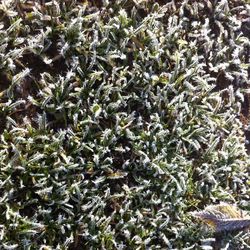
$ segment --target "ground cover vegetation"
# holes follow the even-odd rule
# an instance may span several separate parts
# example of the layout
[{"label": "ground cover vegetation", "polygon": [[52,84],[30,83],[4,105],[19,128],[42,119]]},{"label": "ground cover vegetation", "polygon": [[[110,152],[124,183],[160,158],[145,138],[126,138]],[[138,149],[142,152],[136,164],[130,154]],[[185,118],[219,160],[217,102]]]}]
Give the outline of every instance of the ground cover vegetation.
[{"label": "ground cover vegetation", "polygon": [[133,0],[99,1],[25,1],[3,0],[0,4],[0,231],[0,249],[201,249],[204,241],[209,237],[216,237],[216,243],[229,249],[250,249],[249,232],[245,231],[216,235],[199,224],[190,214],[207,206],[224,202],[235,204],[245,211],[250,211],[248,138],[250,133],[249,122],[249,48],[250,24],[249,20],[250,4],[246,1],[240,0],[202,1],[194,0],[172,1]]}]

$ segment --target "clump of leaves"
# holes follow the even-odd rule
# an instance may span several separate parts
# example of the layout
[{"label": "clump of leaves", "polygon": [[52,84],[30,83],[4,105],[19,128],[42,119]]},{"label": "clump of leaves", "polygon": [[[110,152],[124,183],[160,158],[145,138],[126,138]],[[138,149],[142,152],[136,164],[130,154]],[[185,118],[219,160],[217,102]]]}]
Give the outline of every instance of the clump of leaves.
[{"label": "clump of leaves", "polygon": [[[7,0],[0,4],[0,10],[3,15],[0,23],[0,47],[1,93],[0,116],[4,122],[0,127],[0,246],[5,249],[25,248],[30,249],[127,249],[198,248],[211,234],[197,227],[188,215],[193,210],[221,201],[238,203],[242,208],[249,209],[249,161],[245,146],[244,127],[240,118],[243,102],[245,106],[249,83],[249,37],[245,18],[249,13],[249,4],[243,1],[181,1],[175,2],[123,0],[103,2],[95,5],[92,1],[45,1],[37,2]],[[232,240],[225,236],[225,245],[246,247],[247,234],[239,234]],[[248,124],[248,113],[244,113],[244,125]]]}]

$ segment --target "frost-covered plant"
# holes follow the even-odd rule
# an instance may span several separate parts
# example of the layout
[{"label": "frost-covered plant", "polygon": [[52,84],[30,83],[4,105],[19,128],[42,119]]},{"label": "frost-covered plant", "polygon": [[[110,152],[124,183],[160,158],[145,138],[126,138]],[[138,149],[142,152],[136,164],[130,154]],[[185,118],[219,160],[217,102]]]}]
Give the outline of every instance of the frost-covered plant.
[{"label": "frost-covered plant", "polygon": [[[200,230],[189,215],[191,211],[222,201],[236,203],[245,210],[249,209],[249,158],[246,152],[244,130],[240,117],[247,95],[249,84],[249,35],[246,31],[247,24],[245,18],[249,13],[249,4],[243,1],[199,1],[191,0],[165,2],[161,1],[131,0],[107,1],[54,1],[3,1],[0,5],[0,62],[1,90],[0,117],[2,121],[0,128],[0,245],[4,249],[169,249],[198,248],[210,233]],[[239,234],[234,237],[237,246],[246,247],[249,234]],[[225,244],[235,244],[232,240],[225,236]],[[248,114],[244,114],[244,126],[248,123]]]}]

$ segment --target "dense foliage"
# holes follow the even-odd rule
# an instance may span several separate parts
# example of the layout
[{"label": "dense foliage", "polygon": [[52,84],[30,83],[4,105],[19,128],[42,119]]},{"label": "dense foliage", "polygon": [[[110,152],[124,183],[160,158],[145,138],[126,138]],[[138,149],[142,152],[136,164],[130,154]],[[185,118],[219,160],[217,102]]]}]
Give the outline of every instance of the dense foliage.
[{"label": "dense foliage", "polygon": [[[73,1],[25,1],[3,0],[0,4],[0,218],[0,249],[200,249],[204,238],[214,236],[190,217],[189,212],[201,209],[210,204],[216,204],[221,201],[238,204],[244,210],[250,210],[249,157],[246,152],[244,131],[248,125],[249,49],[249,19],[250,5],[240,0],[203,1],[193,0],[173,1],[133,0]],[[248,231],[231,235],[227,234],[219,236],[219,244],[236,249],[250,249]]]}]

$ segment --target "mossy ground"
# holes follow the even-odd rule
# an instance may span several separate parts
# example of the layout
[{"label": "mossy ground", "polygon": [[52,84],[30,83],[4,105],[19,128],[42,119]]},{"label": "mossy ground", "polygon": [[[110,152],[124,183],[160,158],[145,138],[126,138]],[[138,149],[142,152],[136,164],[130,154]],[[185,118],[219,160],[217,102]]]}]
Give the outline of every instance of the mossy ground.
[{"label": "mossy ground", "polygon": [[189,0],[185,1],[120,0],[116,1],[23,1],[5,0],[0,3],[0,233],[0,246],[4,249],[200,249],[206,237],[217,237],[216,245],[227,246],[231,249],[250,249],[248,232],[215,236],[206,230],[189,216],[189,212],[223,201],[236,204],[248,212],[250,208],[249,199],[249,157],[247,153],[249,132],[249,59],[250,43],[249,3],[240,0],[206,1]]}]

